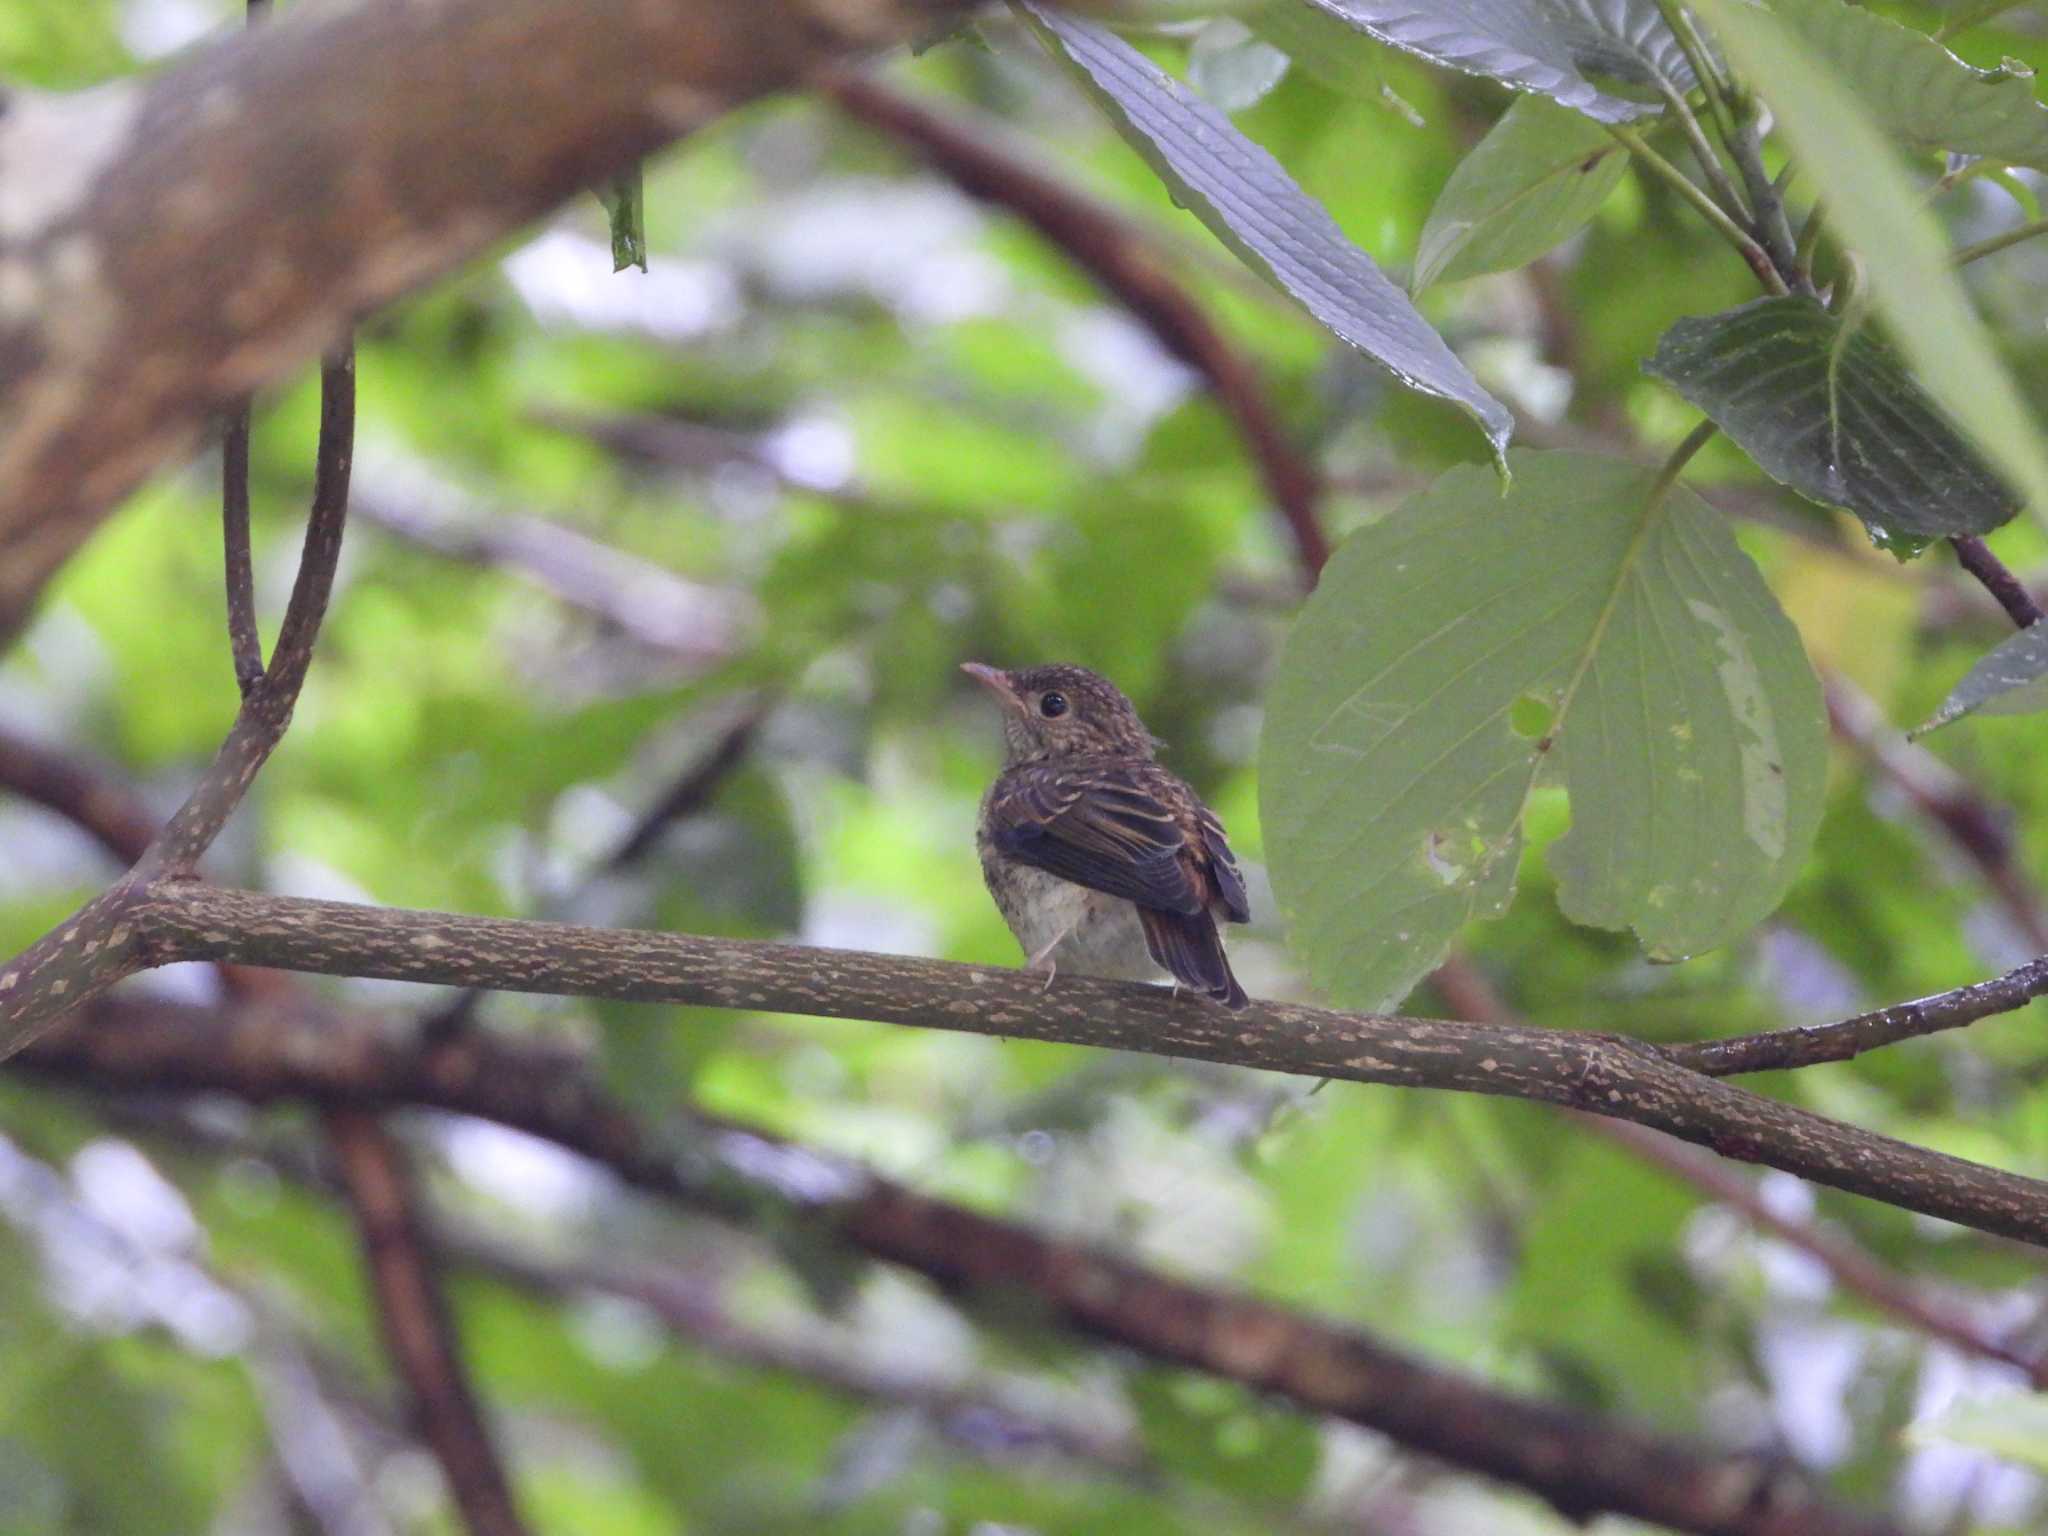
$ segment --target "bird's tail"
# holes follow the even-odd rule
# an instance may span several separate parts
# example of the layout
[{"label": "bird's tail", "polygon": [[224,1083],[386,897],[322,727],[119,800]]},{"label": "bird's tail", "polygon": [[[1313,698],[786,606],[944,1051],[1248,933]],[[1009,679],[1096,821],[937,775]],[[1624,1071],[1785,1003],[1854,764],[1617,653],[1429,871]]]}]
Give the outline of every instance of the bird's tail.
[{"label": "bird's tail", "polygon": [[1138,909],[1151,957],[1183,986],[1202,993],[1234,1010],[1246,1007],[1249,1000],[1230,967],[1214,918],[1207,910],[1191,916],[1142,906]]}]

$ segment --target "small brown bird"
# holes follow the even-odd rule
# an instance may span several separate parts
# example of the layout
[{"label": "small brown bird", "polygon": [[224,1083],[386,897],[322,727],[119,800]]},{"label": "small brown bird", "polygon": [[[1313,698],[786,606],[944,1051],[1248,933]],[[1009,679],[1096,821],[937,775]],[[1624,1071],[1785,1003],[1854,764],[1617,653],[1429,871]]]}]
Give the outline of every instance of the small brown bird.
[{"label": "small brown bird", "polygon": [[1250,917],[1243,881],[1219,821],[1186,783],[1154,760],[1157,746],[1128,699],[1106,679],[1078,666],[1050,665],[1012,672],[972,662],[962,667],[1002,700],[1007,764],[982,801],[977,839],[986,885],[1034,969],[1052,976],[1061,965],[1084,974],[1142,980],[1168,971],[1178,984],[1240,1010],[1248,1002],[1229,965],[1217,928],[1218,917],[1242,923]]}]

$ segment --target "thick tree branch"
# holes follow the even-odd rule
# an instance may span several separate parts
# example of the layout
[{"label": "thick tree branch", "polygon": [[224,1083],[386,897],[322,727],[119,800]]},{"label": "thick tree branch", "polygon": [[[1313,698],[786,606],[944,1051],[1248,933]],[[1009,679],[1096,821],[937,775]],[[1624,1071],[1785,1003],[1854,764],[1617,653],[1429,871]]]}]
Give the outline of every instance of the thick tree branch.
[{"label": "thick tree branch", "polygon": [[15,1050],[61,1014],[135,968],[187,960],[214,960],[320,973],[518,991],[845,1017],[1143,1052],[1345,1080],[1519,1097],[1645,1124],[1733,1157],[1767,1164],[1850,1192],[2024,1241],[2048,1246],[2048,1184],[1901,1143],[1704,1077],[1643,1042],[1613,1036],[1340,1012],[1264,1001],[1238,1015],[1154,987],[1064,977],[1049,989],[1023,971],[769,943],[396,910],[264,895],[172,880],[148,888],[122,921],[138,932],[139,960],[97,972],[62,995],[12,985],[18,966],[0,972],[0,1044]]},{"label": "thick tree branch", "polygon": [[366,0],[225,37],[157,73],[66,97],[13,95],[0,124],[0,195],[0,633],[17,623],[44,582],[124,493],[189,444],[214,412],[288,374],[362,314],[445,273],[563,200],[743,101],[803,82],[819,65],[907,40],[963,0],[663,0],[448,0],[432,5]]},{"label": "thick tree branch", "polygon": [[387,1349],[407,1389],[411,1418],[448,1477],[453,1498],[473,1536],[526,1536],[454,1339],[454,1326],[432,1267],[401,1150],[373,1113],[352,1107],[329,1108],[324,1121],[346,1200],[354,1217]]},{"label": "thick tree branch", "polygon": [[841,70],[826,76],[824,87],[848,113],[914,147],[969,194],[1007,209],[1030,224],[1085,270],[1150,329],[1167,351],[1202,377],[1238,431],[1294,541],[1298,565],[1313,579],[1328,558],[1329,547],[1318,520],[1319,479],[1274,415],[1251,363],[1230,345],[1201,308],[1169,273],[1154,242],[1123,216],[1099,204],[955,116],[900,95],[874,79]]},{"label": "thick tree branch", "polygon": [[[747,1128],[704,1121],[683,1137],[650,1135],[560,1056],[474,1032],[441,1049],[425,1049],[366,1024],[305,1010],[205,1010],[163,1002],[104,999],[23,1055],[14,1069],[98,1086],[224,1091],[257,1102],[285,1099],[379,1108],[408,1104],[479,1116],[554,1142],[604,1164],[634,1187],[712,1213],[753,1221],[764,1199],[782,1203],[871,1256],[915,1270],[952,1289],[1030,1294],[1063,1324],[1104,1341],[1240,1382],[1301,1408],[1342,1418],[1453,1464],[1530,1489],[1577,1518],[1612,1511],[1706,1536],[1898,1536],[1899,1526],[1828,1502],[1788,1469],[1767,1459],[1724,1453],[1514,1395],[1389,1349],[1368,1335],[1235,1294],[1186,1284],[1095,1250],[912,1192],[857,1167]],[[1017,983],[995,991],[1035,995],[1036,977],[962,967],[929,967]],[[831,960],[863,970],[882,958],[842,954]],[[1094,983],[1106,995],[1133,990]]]}]

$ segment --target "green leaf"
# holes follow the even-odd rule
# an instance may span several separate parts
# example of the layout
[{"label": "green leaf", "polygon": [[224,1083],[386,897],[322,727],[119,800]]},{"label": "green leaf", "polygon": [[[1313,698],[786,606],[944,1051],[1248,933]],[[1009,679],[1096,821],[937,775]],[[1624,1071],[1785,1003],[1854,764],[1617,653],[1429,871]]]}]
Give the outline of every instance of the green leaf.
[{"label": "green leaf", "polygon": [[1901,533],[1921,538],[1986,532],[2010,519],[2019,503],[1917,385],[1896,354],[1867,327],[1844,319],[1801,297],[1766,298],[1720,314],[1681,320],[1666,333],[1644,371],[1671,384],[1686,400],[1703,410],[1768,473],[1814,501],[1847,509],[1861,517],[1881,544]]},{"label": "green leaf", "polygon": [[1865,102],[1883,102],[1882,128],[1907,146],[1924,151],[1949,150],[1988,157],[2005,164],[2048,169],[2048,110],[2037,99],[2031,71],[2019,65],[1987,71],[1971,67],[1927,35],[1840,0],[1776,0],[1775,12],[1816,55],[1826,59]]},{"label": "green leaf", "polygon": [[1470,917],[1499,915],[1512,895],[1529,797],[1546,770],[1559,771],[1571,797],[1573,828],[1550,852],[1565,915],[1594,927],[1632,927],[1653,957],[1676,958],[1730,941],[1775,908],[1807,853],[1819,821],[1826,743],[1818,687],[1795,632],[1719,516],[1683,487],[1660,496],[1655,472],[1593,455],[1516,451],[1506,498],[1482,471],[1460,468],[1341,546],[1288,638],[1268,702],[1261,758],[1261,814],[1272,876],[1297,949],[1325,993],[1355,1007],[1393,1004],[1435,965]]},{"label": "green leaf", "polygon": [[610,221],[612,255],[615,273],[634,265],[646,273],[648,266],[644,211],[642,168],[637,164],[607,183],[598,193]]},{"label": "green leaf", "polygon": [[1253,32],[1288,55],[1295,65],[1328,89],[1359,99],[1387,101],[1391,94],[1385,82],[1379,43],[1317,7],[1309,0],[1265,0],[1238,13]]},{"label": "green leaf", "polygon": [[2037,517],[2048,507],[2048,464],[2035,423],[1951,269],[1949,248],[1876,123],[1850,89],[1773,16],[1737,0],[1700,0],[1697,9],[1715,24],[1719,39],[1737,66],[1770,103],[1782,132],[1815,185],[1825,188],[1829,221],[1864,262],[1873,304],[1927,392],[2020,491]]},{"label": "green leaf", "polygon": [[1953,1444],[1972,1448],[2038,1471],[2048,1471],[2048,1394],[2006,1394],[1991,1400],[1968,1402],[1937,1418],[1911,1426],[1906,1433],[1909,1441],[1923,1445]]},{"label": "green leaf", "polygon": [[1341,339],[1377,360],[1411,388],[1456,403],[1481,426],[1497,459],[1503,459],[1514,422],[1506,407],[1484,390],[1408,298],[1302,189],[1272,156],[1239,132],[1225,115],[1196,97],[1112,32],[1032,0],[1017,2],[1055,56],[1065,59],[1125,137],[1171,188],[1177,200],[1196,214],[1225,245]]},{"label": "green leaf", "polygon": [[1431,284],[1516,268],[1547,252],[1587,222],[1625,172],[1627,160],[1616,141],[1598,124],[1541,96],[1520,97],[1462,161],[1446,183],[1420,236],[1412,287],[1417,293]]},{"label": "green leaf", "polygon": [[2010,637],[1980,659],[1948,695],[1934,714],[1911,734],[1919,736],[1975,711],[1997,714],[2021,714],[2048,711],[2048,629],[2048,621],[2039,621]]},{"label": "green leaf", "polygon": [[[1696,81],[1655,0],[1368,0],[1311,0],[1317,7],[1384,42],[1453,69],[1496,79],[1518,90],[1538,93],[1600,121],[1621,122],[1661,109],[1655,100],[1660,82],[1683,94]],[[1645,99],[1636,101],[1621,92],[1639,92]]]}]

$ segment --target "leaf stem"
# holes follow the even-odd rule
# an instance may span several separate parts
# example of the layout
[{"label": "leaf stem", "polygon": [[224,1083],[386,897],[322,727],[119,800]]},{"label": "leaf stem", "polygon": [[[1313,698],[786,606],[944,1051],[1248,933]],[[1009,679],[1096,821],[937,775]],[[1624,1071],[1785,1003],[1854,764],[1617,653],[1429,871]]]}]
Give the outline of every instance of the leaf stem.
[{"label": "leaf stem", "polygon": [[1684,95],[1665,83],[1661,88],[1665,100],[1685,135],[1720,204],[1733,220],[1743,224],[1750,221],[1750,211],[1713,148]]},{"label": "leaf stem", "polygon": [[1641,134],[1622,124],[1606,124],[1607,131],[1644,165],[1687,201],[1741,254],[1769,292],[1781,297],[1790,291],[1763,247],[1727,215],[1714,199],[1644,140]]},{"label": "leaf stem", "polygon": [[1959,249],[1953,254],[1953,265],[1960,267],[2042,234],[2048,232],[2048,218],[2037,218],[2021,224],[1999,234]]},{"label": "leaf stem", "polygon": [[1680,475],[1692,459],[1718,431],[1718,424],[1711,419],[1703,419],[1676,447],[1667,458],[1649,492],[1649,503],[1653,508],[1661,503],[1675,485]]},{"label": "leaf stem", "polygon": [[1724,87],[1724,78],[1716,61],[1681,0],[1658,0],[1659,9],[1694,72],[1715,122],[1725,141],[1732,140],[1737,124]]}]

